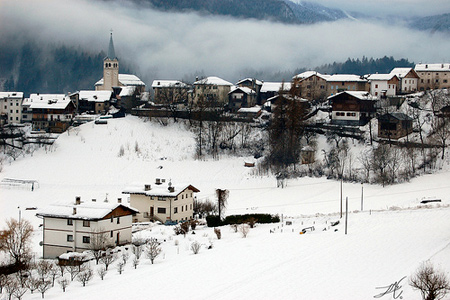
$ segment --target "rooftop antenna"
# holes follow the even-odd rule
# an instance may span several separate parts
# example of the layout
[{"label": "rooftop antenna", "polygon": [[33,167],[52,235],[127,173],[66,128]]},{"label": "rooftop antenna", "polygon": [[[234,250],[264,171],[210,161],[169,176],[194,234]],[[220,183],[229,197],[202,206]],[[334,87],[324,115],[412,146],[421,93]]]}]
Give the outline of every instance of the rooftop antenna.
[{"label": "rooftop antenna", "polygon": [[104,202],[108,202],[108,193],[106,193],[106,196]]}]

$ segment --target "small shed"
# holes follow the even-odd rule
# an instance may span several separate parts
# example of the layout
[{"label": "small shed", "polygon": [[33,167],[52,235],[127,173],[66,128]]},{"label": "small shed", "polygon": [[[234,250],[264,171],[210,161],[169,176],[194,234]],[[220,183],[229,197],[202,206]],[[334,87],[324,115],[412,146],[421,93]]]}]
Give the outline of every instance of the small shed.
[{"label": "small shed", "polygon": [[411,133],[413,129],[412,126],[412,118],[403,113],[388,113],[378,117],[378,138],[397,139],[406,136]]}]

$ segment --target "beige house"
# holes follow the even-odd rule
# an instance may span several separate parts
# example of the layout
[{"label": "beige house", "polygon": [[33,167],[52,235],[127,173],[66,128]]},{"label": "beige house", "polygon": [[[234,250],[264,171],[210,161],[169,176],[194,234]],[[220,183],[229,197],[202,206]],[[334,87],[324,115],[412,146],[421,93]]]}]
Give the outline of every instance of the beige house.
[{"label": "beige house", "polygon": [[188,98],[188,93],[191,87],[187,84],[177,80],[154,80],[152,84],[152,88],[154,93],[154,99],[155,103],[160,104],[174,104],[185,103]]},{"label": "beige house", "polygon": [[327,77],[327,96],[332,96],[344,91],[369,91],[369,85],[367,80],[357,75],[345,74],[335,74]]},{"label": "beige house", "polygon": [[0,92],[0,125],[9,124],[15,123],[18,124],[22,122],[22,112],[23,92]]},{"label": "beige house", "polygon": [[320,101],[321,100],[325,100],[327,95],[327,79],[331,75],[323,75],[315,71],[307,71],[292,77],[292,88],[294,91],[295,95],[302,97],[311,101],[314,100]]},{"label": "beige house", "polygon": [[450,63],[443,63],[441,64],[417,64],[415,67],[415,71],[419,77],[418,86],[418,90],[422,91],[432,89],[437,89],[450,88]]},{"label": "beige house", "polygon": [[81,202],[80,197],[77,197],[74,205],[71,204],[67,205],[55,204],[47,207],[39,211],[36,215],[43,219],[43,258],[55,258],[64,253],[71,252],[82,252],[93,248],[99,239],[104,239],[105,248],[129,243],[132,241],[132,216],[139,212],[135,209],[124,205],[120,203],[90,202]]},{"label": "beige house", "polygon": [[193,103],[197,103],[202,100],[214,106],[222,106],[228,103],[228,94],[233,86],[233,84],[220,78],[211,76],[195,82],[194,83]]},{"label": "beige house", "polygon": [[200,190],[191,185],[173,185],[170,181],[168,182],[164,179],[157,178],[153,185],[149,184],[145,184],[133,185],[122,192],[125,194],[130,194],[130,205],[141,212],[135,216],[133,221],[136,222],[161,221],[159,222],[173,221],[177,222],[191,219],[193,216],[194,194]]}]

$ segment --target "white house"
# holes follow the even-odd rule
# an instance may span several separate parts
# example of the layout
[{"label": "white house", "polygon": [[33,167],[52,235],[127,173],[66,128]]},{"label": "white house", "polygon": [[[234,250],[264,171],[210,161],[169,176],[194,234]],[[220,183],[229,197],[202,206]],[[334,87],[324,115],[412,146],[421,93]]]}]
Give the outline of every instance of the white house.
[{"label": "white house", "polygon": [[99,236],[106,239],[106,246],[122,245],[131,242],[132,235],[132,216],[138,213],[136,209],[124,205],[120,203],[90,202],[82,202],[78,196],[74,204],[55,204],[42,209],[38,211],[37,216],[43,219],[43,258],[55,258],[64,253],[69,252],[82,252],[86,250],[92,249]]},{"label": "white house", "polygon": [[0,124],[22,123],[22,112],[23,92],[0,92]]},{"label": "white house", "polygon": [[370,93],[379,99],[386,96],[395,96],[396,94],[399,83],[399,79],[396,75],[392,74],[372,74],[365,76],[370,85]]},{"label": "white house", "polygon": [[419,77],[418,75],[413,68],[395,68],[389,73],[395,75],[400,79],[399,86],[399,90],[403,93],[417,92],[418,86]]},{"label": "white house", "polygon": [[157,178],[154,185],[148,184],[134,184],[123,191],[124,194],[130,194],[130,205],[141,212],[134,217],[134,222],[161,221],[159,222],[174,221],[176,222],[191,219],[193,216],[194,194],[200,190],[189,184],[174,185],[170,181],[168,182],[164,179]]},{"label": "white house", "polygon": [[213,76],[211,76],[194,82],[194,91],[193,100],[196,104],[202,96],[205,101],[218,105],[222,105],[228,103],[228,94],[234,85],[226,80]]}]

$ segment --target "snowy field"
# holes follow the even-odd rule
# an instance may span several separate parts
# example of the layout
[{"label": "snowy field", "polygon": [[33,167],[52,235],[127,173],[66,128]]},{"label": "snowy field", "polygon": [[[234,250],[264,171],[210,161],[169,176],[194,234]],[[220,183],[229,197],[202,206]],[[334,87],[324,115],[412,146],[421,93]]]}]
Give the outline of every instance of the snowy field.
[{"label": "snowy field", "polygon": [[[246,239],[226,226],[222,228],[223,239],[217,240],[211,228],[200,227],[186,237],[174,236],[172,227],[158,226],[140,233],[157,237],[162,241],[163,252],[151,266],[149,259],[144,259],[135,271],[129,261],[122,276],[112,266],[103,282],[97,276],[83,288],[79,282],[72,282],[65,295],[58,286],[48,291],[44,298],[112,299],[152,297],[162,299],[192,298],[205,299],[371,299],[383,290],[375,288],[390,285],[415,271],[422,261],[429,260],[450,272],[450,184],[448,166],[437,174],[421,176],[406,183],[383,188],[377,185],[364,185],[364,210],[360,213],[362,185],[358,183],[343,183],[343,195],[349,199],[349,213],[348,234],[344,235],[343,218],[337,227],[330,227],[330,222],[339,220],[340,198],[340,182],[320,178],[304,178],[288,181],[285,189],[276,188],[276,178],[255,176],[252,169],[244,167],[244,161],[255,161],[252,157],[223,157],[219,160],[194,161],[195,144],[192,134],[180,125],[164,126],[129,116],[123,119],[110,119],[107,125],[86,124],[61,135],[51,149],[41,149],[29,156],[4,165],[0,178],[38,180],[39,186],[34,189],[0,186],[0,227],[8,217],[18,217],[19,212],[35,226],[34,249],[38,257],[42,252],[39,243],[43,238],[35,212],[26,208],[39,208],[52,203],[72,203],[78,195],[85,201],[93,199],[115,201],[119,197],[128,198],[120,192],[132,182],[154,183],[155,178],[165,178],[177,183],[189,183],[200,189],[197,198],[214,200],[215,188],[229,189],[230,193],[226,214],[253,213],[275,213],[294,223],[290,226],[278,224],[260,225],[251,230]],[[405,279],[401,282],[403,299],[420,299],[420,293],[412,290]],[[420,206],[421,197],[435,197],[443,200],[440,205]],[[195,256],[189,249],[191,243],[196,240],[203,244],[200,253]],[[299,236],[301,228],[315,226],[316,230]],[[40,299],[40,294],[28,295],[25,299]],[[380,299],[392,299],[391,293]],[[212,249],[206,249],[212,243]]]}]

